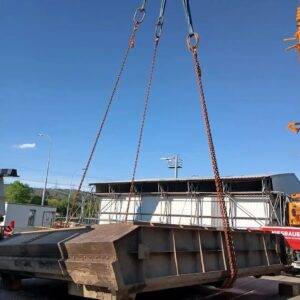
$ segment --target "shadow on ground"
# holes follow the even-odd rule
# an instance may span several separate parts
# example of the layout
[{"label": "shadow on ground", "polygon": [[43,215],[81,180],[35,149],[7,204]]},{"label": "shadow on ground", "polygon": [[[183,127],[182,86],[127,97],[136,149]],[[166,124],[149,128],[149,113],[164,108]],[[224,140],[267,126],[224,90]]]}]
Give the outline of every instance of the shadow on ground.
[{"label": "shadow on ground", "polygon": [[[201,286],[186,288],[182,288],[142,294],[137,296],[137,300],[165,300],[169,299],[176,300],[202,300],[206,299],[219,300],[233,300],[237,299],[242,300],[263,300],[267,299],[278,300],[284,300],[289,298],[278,295],[278,283],[274,280],[257,279],[252,277],[244,278],[238,279],[233,288],[228,290],[221,290],[208,286]],[[81,299],[77,297],[69,296],[67,290],[67,286],[64,282],[39,279],[27,279],[22,281],[23,290],[17,291],[8,291],[3,289],[2,284],[0,287],[0,299],[11,300],[19,300],[36,299],[43,300],[66,299],[70,300]]]}]

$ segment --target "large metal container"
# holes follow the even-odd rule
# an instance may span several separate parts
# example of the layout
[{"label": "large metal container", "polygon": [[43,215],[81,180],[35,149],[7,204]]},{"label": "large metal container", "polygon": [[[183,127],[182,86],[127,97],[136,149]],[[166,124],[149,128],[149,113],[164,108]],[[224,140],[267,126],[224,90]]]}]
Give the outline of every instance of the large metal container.
[{"label": "large metal container", "polygon": [[[189,286],[222,281],[228,276],[227,265],[227,257],[225,249],[223,232],[217,229],[188,226],[180,226],[127,223],[117,223],[92,227],[51,231],[42,231],[19,234],[0,242],[0,271],[6,283],[15,284],[20,278],[34,277],[58,279],[68,281],[69,285],[69,293],[97,299],[127,299],[134,298],[137,293],[183,286]],[[276,274],[282,270],[279,251],[279,240],[274,234],[236,230],[233,235],[238,267],[238,276]]]}]

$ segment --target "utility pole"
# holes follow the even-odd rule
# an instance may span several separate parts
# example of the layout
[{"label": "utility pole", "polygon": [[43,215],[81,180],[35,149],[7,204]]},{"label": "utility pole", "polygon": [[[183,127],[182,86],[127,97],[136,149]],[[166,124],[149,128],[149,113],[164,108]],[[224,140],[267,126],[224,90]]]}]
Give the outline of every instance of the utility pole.
[{"label": "utility pole", "polygon": [[52,147],[52,141],[51,137],[47,134],[39,133],[38,136],[43,137],[45,137],[49,142],[48,161],[47,159],[46,174],[45,179],[43,192],[42,197],[41,205],[43,206],[45,203],[45,199],[47,187],[48,177],[49,173],[50,163]]},{"label": "utility pole", "polygon": [[71,180],[70,185],[68,196],[67,200],[67,204],[66,217],[65,219],[68,220],[69,214],[69,210],[70,202],[72,191],[72,186],[73,178],[75,174],[76,173],[74,173]]},{"label": "utility pole", "polygon": [[162,160],[166,160],[168,164],[168,168],[173,169],[174,169],[174,177],[177,178],[178,178],[178,169],[182,168],[183,161],[178,154],[168,157],[164,157],[160,159]]}]

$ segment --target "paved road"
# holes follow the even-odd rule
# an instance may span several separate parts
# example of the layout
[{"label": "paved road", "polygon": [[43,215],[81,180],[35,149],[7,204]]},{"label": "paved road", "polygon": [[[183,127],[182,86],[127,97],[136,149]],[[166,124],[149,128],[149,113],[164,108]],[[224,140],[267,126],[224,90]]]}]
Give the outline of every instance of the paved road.
[{"label": "paved road", "polygon": [[[224,291],[209,287],[204,287],[177,289],[177,290],[152,293],[137,296],[137,300],[157,300],[161,299],[184,300],[222,300],[236,300],[234,299],[243,300],[266,300],[264,299],[280,300],[289,299],[278,295],[278,282],[273,280],[259,279],[249,277],[239,279],[231,290]],[[72,300],[77,300],[80,298],[68,296],[66,287],[63,283],[54,281],[35,279],[23,280],[23,289],[17,292],[9,291],[0,288],[0,300],[26,300],[30,299],[37,300],[54,300],[61,299]],[[295,297],[292,299],[300,299],[300,297]]]}]

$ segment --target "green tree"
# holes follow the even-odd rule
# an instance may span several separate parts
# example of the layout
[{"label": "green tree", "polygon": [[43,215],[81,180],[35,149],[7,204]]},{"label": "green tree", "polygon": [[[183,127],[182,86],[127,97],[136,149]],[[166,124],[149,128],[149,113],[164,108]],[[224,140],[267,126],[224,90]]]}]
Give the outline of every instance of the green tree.
[{"label": "green tree", "polygon": [[30,203],[36,205],[41,205],[42,197],[38,195],[33,195],[31,198]]},{"label": "green tree", "polygon": [[67,207],[67,198],[59,199],[55,198],[51,198],[47,200],[47,205],[52,206],[57,208],[57,212],[62,216],[64,216],[66,215]]},{"label": "green tree", "polygon": [[33,193],[33,189],[29,187],[29,185],[21,183],[20,181],[16,181],[12,183],[5,189],[5,197],[8,202],[13,203],[30,203]]}]

